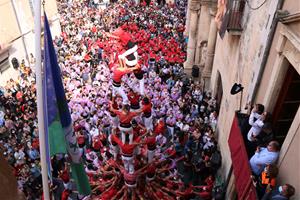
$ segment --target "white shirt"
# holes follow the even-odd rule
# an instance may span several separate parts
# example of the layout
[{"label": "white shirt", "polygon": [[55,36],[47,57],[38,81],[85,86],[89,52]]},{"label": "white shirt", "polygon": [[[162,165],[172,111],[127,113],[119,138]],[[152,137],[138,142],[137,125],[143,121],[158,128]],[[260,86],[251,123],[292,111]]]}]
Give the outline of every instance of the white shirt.
[{"label": "white shirt", "polygon": [[261,147],[260,152],[254,154],[250,160],[250,165],[252,170],[256,175],[260,175],[267,164],[274,164],[277,160],[279,156],[279,152],[272,152],[270,151],[266,148],[262,148]]},{"label": "white shirt", "polygon": [[[261,131],[264,124],[264,123],[261,119],[261,115],[258,114],[254,112],[252,112],[249,119],[249,124],[252,126],[247,135],[247,137],[249,141],[253,141],[254,140],[250,137],[252,136],[254,137],[260,134]],[[254,118],[258,118],[257,119],[254,123]]]}]

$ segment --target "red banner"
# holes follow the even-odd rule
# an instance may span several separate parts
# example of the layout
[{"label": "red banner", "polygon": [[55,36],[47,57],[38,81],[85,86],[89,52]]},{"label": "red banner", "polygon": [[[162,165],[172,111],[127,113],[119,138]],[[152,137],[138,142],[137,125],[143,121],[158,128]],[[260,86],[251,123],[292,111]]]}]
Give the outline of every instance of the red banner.
[{"label": "red banner", "polygon": [[249,165],[249,161],[245,147],[244,141],[242,136],[238,122],[237,116],[235,116],[232,125],[228,142],[231,154],[232,163],[233,167],[233,172],[235,176],[235,185],[239,200],[256,200],[256,191],[254,186],[252,183],[250,166]]}]

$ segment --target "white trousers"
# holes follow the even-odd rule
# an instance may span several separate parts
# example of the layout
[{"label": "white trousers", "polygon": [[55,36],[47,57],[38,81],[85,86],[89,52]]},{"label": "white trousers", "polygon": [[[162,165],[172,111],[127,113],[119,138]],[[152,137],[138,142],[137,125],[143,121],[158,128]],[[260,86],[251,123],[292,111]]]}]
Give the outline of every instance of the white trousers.
[{"label": "white trousers", "polygon": [[129,134],[129,144],[132,144],[133,140],[133,133],[123,132],[122,131],[122,135],[121,138],[122,136],[121,140],[122,138],[122,143],[125,143],[126,138],[126,134]]},{"label": "white trousers", "polygon": [[128,99],[128,98],[122,87],[123,86],[117,87],[113,85],[113,95],[112,93],[113,97],[115,97],[117,93],[118,94],[122,97],[123,104],[127,104],[129,102]]},{"label": "white trousers", "polygon": [[122,155],[122,159],[124,166],[125,170],[131,174],[135,173],[134,172],[134,160],[133,156],[131,157],[127,157]]},{"label": "white trousers", "polygon": [[140,94],[142,96],[144,96],[144,78],[140,80],[139,80]]},{"label": "white trousers", "polygon": [[148,131],[151,130],[153,130],[153,119],[151,115],[150,117],[146,118],[147,117],[143,117],[143,121],[145,126]]},{"label": "white trousers", "polygon": [[132,127],[128,128],[126,128],[119,126],[119,128],[122,134],[121,137],[122,143],[125,143],[126,134],[129,134],[129,144],[131,144],[133,140],[133,134],[132,130],[133,131]]}]

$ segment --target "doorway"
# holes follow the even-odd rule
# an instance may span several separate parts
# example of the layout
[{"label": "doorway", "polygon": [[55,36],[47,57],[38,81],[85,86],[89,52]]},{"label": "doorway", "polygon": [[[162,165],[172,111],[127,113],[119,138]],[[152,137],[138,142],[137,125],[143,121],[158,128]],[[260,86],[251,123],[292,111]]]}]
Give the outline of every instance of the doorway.
[{"label": "doorway", "polygon": [[275,106],[272,119],[274,130],[274,134],[275,139],[281,144],[283,143],[293,121],[299,107],[300,103],[300,76],[291,64],[289,63],[288,69],[278,97]]}]

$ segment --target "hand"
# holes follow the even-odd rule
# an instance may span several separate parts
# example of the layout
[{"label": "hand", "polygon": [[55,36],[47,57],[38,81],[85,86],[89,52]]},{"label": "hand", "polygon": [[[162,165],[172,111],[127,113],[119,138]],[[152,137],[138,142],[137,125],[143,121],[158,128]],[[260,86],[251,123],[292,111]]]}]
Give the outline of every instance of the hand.
[{"label": "hand", "polygon": [[256,149],[256,153],[259,153],[260,151],[260,147],[257,147]]}]

